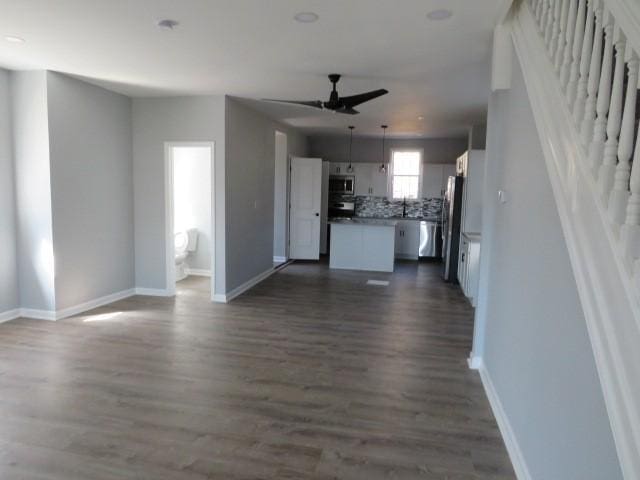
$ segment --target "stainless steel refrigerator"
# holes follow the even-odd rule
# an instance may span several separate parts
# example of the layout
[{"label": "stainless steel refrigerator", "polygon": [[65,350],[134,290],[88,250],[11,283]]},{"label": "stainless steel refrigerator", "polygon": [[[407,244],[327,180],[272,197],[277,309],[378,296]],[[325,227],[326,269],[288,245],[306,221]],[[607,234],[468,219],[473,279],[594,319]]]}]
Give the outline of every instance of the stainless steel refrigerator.
[{"label": "stainless steel refrigerator", "polygon": [[464,177],[460,176],[450,176],[448,180],[447,188],[444,195],[442,210],[443,261],[444,267],[443,277],[445,281],[452,282],[457,282],[457,274],[459,250],[461,221],[462,213],[463,189]]}]

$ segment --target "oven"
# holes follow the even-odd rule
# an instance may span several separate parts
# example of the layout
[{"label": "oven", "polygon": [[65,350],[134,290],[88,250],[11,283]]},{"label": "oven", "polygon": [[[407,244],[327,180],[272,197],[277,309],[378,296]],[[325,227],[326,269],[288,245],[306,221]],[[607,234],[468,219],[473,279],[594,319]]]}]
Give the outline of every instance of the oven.
[{"label": "oven", "polygon": [[354,216],[355,210],[355,202],[332,201],[329,203],[328,214],[328,218],[350,218]]}]

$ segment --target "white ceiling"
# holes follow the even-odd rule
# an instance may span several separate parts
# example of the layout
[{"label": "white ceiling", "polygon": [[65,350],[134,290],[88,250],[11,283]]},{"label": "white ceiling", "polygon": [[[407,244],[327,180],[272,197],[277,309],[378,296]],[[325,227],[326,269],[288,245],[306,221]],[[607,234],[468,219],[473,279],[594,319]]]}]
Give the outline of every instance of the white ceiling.
[{"label": "white ceiling", "polygon": [[[342,133],[351,122],[359,134],[379,134],[381,122],[390,124],[389,133],[398,136],[452,136],[465,134],[467,126],[482,120],[486,110],[490,72],[489,62],[493,27],[506,0],[47,0],[0,0],[0,66],[11,69],[49,69],[76,75],[130,96],[147,96],[181,94],[226,94],[253,99],[267,98],[314,99],[326,100],[331,87],[325,75],[335,72],[345,75],[337,87],[343,96],[386,87],[391,93],[357,108],[362,113],[354,117],[298,107],[252,102],[257,108],[289,124],[317,133]],[[439,7],[453,10],[453,18],[438,22],[427,20],[426,13]],[[293,20],[294,14],[308,10],[319,14],[318,22],[304,25]],[[158,29],[156,21],[165,18],[177,19],[181,24],[174,32]],[[9,43],[1,37],[12,34],[26,39],[24,44]]]}]

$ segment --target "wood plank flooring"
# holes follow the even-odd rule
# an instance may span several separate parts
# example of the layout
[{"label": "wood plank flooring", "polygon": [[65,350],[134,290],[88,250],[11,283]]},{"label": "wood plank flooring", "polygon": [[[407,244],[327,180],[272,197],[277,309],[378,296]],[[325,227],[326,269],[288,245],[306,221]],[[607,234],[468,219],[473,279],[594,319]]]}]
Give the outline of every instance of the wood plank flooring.
[{"label": "wood plank flooring", "polygon": [[[472,332],[472,310],[457,288],[439,281],[439,264],[400,263],[394,274],[373,274],[329,270],[326,264],[294,263],[227,305],[209,303],[208,279],[192,277],[180,282],[176,299],[136,296],[57,323],[22,319],[0,325],[0,476],[1,480],[243,479],[348,479],[507,480],[515,477],[477,374],[466,367]],[[364,285],[368,278],[390,280],[388,287]]]}]

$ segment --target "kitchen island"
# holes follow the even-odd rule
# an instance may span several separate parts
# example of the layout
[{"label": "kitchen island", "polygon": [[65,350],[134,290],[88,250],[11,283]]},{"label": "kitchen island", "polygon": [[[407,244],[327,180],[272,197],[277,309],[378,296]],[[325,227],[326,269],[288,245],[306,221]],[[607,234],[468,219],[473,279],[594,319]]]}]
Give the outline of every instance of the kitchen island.
[{"label": "kitchen island", "polygon": [[396,221],[384,219],[365,219],[355,218],[353,219],[335,219],[329,221],[330,227],[330,268],[370,271],[393,272],[394,262]]}]

